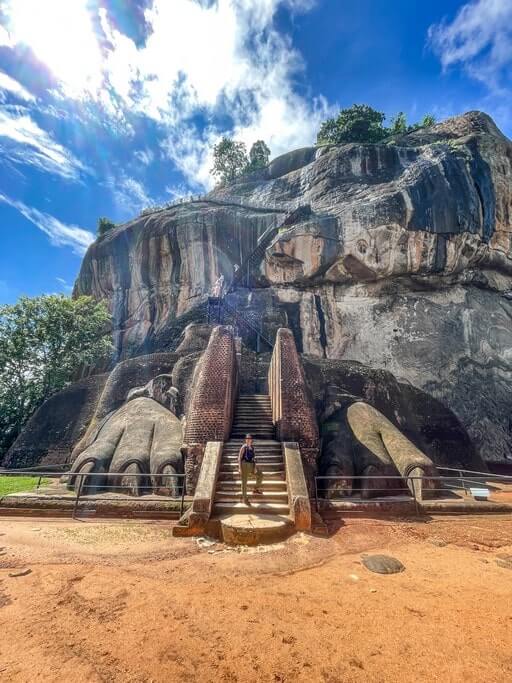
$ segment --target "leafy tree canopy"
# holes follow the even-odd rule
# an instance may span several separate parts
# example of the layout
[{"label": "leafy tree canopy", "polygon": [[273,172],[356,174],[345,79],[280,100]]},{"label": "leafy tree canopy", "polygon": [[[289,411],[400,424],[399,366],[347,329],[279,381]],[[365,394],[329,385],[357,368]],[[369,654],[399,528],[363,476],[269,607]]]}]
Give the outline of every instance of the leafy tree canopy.
[{"label": "leafy tree canopy", "polygon": [[234,140],[224,136],[219,143],[214,146],[213,154],[214,158],[214,165],[210,173],[216,176],[223,182],[231,182],[241,175],[249,163],[245,143]]},{"label": "leafy tree canopy", "polygon": [[105,305],[85,296],[73,299],[60,295],[47,295],[34,298],[22,297],[16,304],[0,306],[0,456],[12,444],[33,412],[49,397],[70,383],[81,366],[92,364],[109,355],[112,349],[109,330],[110,317]]},{"label": "leafy tree canopy", "polygon": [[364,143],[376,143],[390,136],[403,134],[424,127],[435,125],[435,118],[429,114],[425,116],[419,124],[408,125],[405,115],[402,111],[392,118],[390,127],[384,126],[385,114],[374,109],[368,105],[357,105],[341,110],[337,117],[329,119],[322,123],[317,138],[317,144],[327,143],[336,144],[353,142]]},{"label": "leafy tree canopy", "polygon": [[97,232],[99,236],[103,236],[105,234],[110,230],[116,227],[115,223],[109,219],[105,217],[100,217],[98,220]]},{"label": "leafy tree canopy", "polygon": [[231,182],[246,173],[252,172],[268,165],[271,151],[263,140],[256,141],[252,146],[248,156],[245,143],[226,137],[223,137],[221,141],[214,146],[213,154],[214,158],[214,164],[211,173],[219,179],[223,183]]},{"label": "leafy tree canopy", "polygon": [[249,162],[247,170],[251,171],[266,167],[269,163],[270,155],[271,151],[263,140],[258,140],[253,144],[249,153]]}]

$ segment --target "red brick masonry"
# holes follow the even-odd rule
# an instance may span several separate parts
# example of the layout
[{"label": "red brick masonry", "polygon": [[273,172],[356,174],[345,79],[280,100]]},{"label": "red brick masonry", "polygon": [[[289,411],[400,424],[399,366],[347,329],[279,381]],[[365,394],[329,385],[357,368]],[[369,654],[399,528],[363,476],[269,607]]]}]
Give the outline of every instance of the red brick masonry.
[{"label": "red brick masonry", "polygon": [[316,461],[318,456],[319,440],[319,432],[313,402],[305,380],[305,375],[300,356],[297,351],[292,331],[286,328],[279,328],[277,335],[269,371],[269,392],[271,397],[273,417],[277,439],[281,441],[294,441],[299,443],[302,458],[308,479],[316,470]]},{"label": "red brick masonry", "polygon": [[193,391],[188,412],[185,433],[185,442],[188,446],[186,459],[187,491],[192,493],[196,483],[202,460],[205,445],[209,441],[224,441],[228,439],[231,431],[234,402],[237,396],[238,372],[235,344],[232,328],[225,326],[216,326],[212,332],[207,348],[197,364],[192,381]]}]

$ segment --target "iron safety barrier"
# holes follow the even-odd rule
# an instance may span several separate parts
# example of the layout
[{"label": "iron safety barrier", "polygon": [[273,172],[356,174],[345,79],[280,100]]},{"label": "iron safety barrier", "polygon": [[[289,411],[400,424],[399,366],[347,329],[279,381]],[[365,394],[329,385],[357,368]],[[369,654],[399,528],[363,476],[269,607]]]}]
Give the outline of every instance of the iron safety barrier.
[{"label": "iron safety barrier", "polygon": [[[0,498],[15,494],[34,494],[73,500],[72,518],[75,518],[80,502],[93,503],[113,501],[119,502],[138,501],[154,503],[156,502],[169,501],[177,503],[180,518],[185,510],[185,473],[179,473],[85,472],[26,470],[0,470],[0,482],[2,477],[34,480],[25,482],[19,487],[9,487],[4,485]],[[63,490],[41,491],[42,486],[48,486],[51,479],[61,481]],[[116,484],[114,480],[119,479],[140,480],[137,494],[133,494],[133,484],[122,483]]]},{"label": "iron safety barrier", "polygon": [[[430,486],[426,489],[429,499],[436,498],[437,493],[439,498],[454,498],[454,493],[461,490],[466,494],[476,487],[490,486],[494,483],[512,484],[512,477],[505,475],[495,475],[491,473],[476,472],[455,468],[445,468],[439,467],[440,476],[408,476],[410,477],[378,475],[331,476],[327,475],[315,477],[315,505],[318,512],[322,503],[326,504],[338,502],[373,504],[414,502],[416,512],[420,512],[420,501],[417,495],[415,485],[408,486],[418,480],[420,484],[426,479],[430,482],[436,482],[435,486]],[[380,487],[372,485],[368,492],[368,496],[363,497],[361,485],[354,487],[353,484],[369,482],[375,484],[382,481],[389,484]],[[337,482],[350,482],[350,487],[346,487],[331,485]],[[443,471],[451,472],[450,476],[442,476]],[[396,486],[390,486],[389,482],[398,482]],[[323,482],[331,484],[326,486],[321,486]],[[399,494],[400,500],[396,499]]]}]

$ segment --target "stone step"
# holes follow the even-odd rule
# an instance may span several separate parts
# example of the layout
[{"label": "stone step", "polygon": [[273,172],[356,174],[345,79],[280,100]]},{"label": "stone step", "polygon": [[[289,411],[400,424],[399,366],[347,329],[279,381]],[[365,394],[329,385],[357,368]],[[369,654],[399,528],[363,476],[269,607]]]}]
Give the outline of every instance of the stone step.
[{"label": "stone step", "polygon": [[265,437],[271,437],[274,435],[271,433],[258,430],[252,430],[250,433],[247,429],[242,431],[238,432],[233,432],[232,431],[231,436],[235,438],[245,438],[246,433],[249,433],[254,436]]},{"label": "stone step", "polygon": [[232,425],[232,429],[238,428],[239,429],[246,427],[259,428],[265,428],[265,431],[274,431],[274,424],[271,419],[251,418],[246,418],[240,419],[234,418]]},{"label": "stone step", "polygon": [[[281,448],[281,442],[274,439],[253,439],[253,446],[258,447],[264,445],[274,446],[278,445]],[[224,442],[224,447],[237,444],[238,444],[239,448],[241,444],[239,440],[230,440]]]},{"label": "stone step", "polygon": [[257,407],[253,406],[243,407],[244,408],[237,407],[234,412],[234,415],[255,415],[268,417],[272,418],[272,411],[268,409],[261,409]]},{"label": "stone step", "polygon": [[[280,443],[276,443],[269,440],[259,440],[258,444],[255,439],[252,444],[257,452],[264,450],[277,451],[281,451],[282,447]],[[225,442],[223,449],[227,449],[233,451],[237,449],[239,450],[245,442],[245,439],[240,440],[235,438],[234,440],[229,442]]]},{"label": "stone step", "polygon": [[[261,469],[267,467],[267,465],[279,465],[280,469],[284,469],[284,463],[282,457],[274,458],[271,457],[267,458],[256,458],[256,465]],[[230,467],[233,465],[238,468],[238,458],[222,458],[220,467]]]},{"label": "stone step", "polygon": [[240,408],[255,407],[264,409],[271,410],[271,401],[257,400],[253,401],[253,400],[244,401],[238,400],[236,404],[235,403],[236,408]]},{"label": "stone step", "polygon": [[241,502],[215,502],[213,508],[214,514],[225,514],[229,513],[238,514],[251,514],[255,513],[270,514],[276,514],[289,515],[289,505],[282,503],[256,503],[249,506]]},{"label": "stone step", "polygon": [[[285,480],[271,479],[263,479],[261,487],[264,491],[268,490],[275,491],[287,491],[287,484]],[[219,480],[217,486],[219,491],[234,491],[241,492],[241,478],[234,478],[230,480]],[[250,479],[248,484],[252,485]]]},{"label": "stone step", "polygon": [[[279,491],[268,491],[261,494],[254,494],[251,487],[248,487],[248,498],[251,503],[263,504],[281,503],[288,504],[288,493]],[[241,501],[241,490],[237,491],[223,490],[217,490],[215,495],[214,502],[227,502],[236,503]]]},{"label": "stone step", "polygon": [[220,515],[221,536],[224,542],[233,545],[256,545],[264,543],[275,543],[284,540],[293,533],[294,527],[292,520],[284,515],[254,513],[251,507],[251,514],[244,514]]},{"label": "stone step", "polygon": [[[239,473],[237,469],[231,470],[220,470],[218,480],[220,482],[231,482],[240,481],[239,477]],[[264,481],[270,480],[282,482],[285,482],[285,475],[284,470],[270,471],[260,470],[263,471]]]},{"label": "stone step", "polygon": [[[282,453],[282,449],[280,445],[276,446],[272,445],[262,445],[254,446],[256,454],[265,453],[278,454]],[[223,453],[237,454],[244,443],[236,442],[235,444],[223,447]]]},{"label": "stone step", "polygon": [[[283,461],[283,456],[281,451],[267,451],[259,450],[256,454],[256,461],[266,460],[274,460],[279,459],[279,461]],[[237,451],[230,451],[226,452],[223,452],[222,459],[229,461],[235,460],[237,463],[239,455]]]},{"label": "stone step", "polygon": [[[285,473],[283,469],[276,469],[260,468],[264,480],[269,479],[276,479],[285,480]],[[239,471],[238,467],[230,467],[226,468],[222,468],[219,472],[219,480],[224,480],[228,479],[231,480],[240,478]]]},{"label": "stone step", "polygon": [[[272,461],[267,461],[261,462],[261,466],[258,467],[262,471],[269,471],[284,470],[284,464],[282,460],[278,460]],[[239,470],[239,465],[238,461],[234,460],[230,461],[222,460],[220,465],[221,469],[226,471]]]},{"label": "stone step", "polygon": [[[281,452],[282,450],[281,444],[277,443],[273,443],[270,441],[262,441],[258,444],[254,442],[254,447],[257,452],[264,451]],[[237,440],[232,442],[226,442],[223,447],[223,451],[229,451],[238,452],[243,444],[244,443]]]},{"label": "stone step", "polygon": [[271,415],[259,415],[254,413],[249,414],[245,414],[235,413],[234,417],[234,421],[245,422],[252,422],[261,421],[273,424],[272,417]]},{"label": "stone step", "polygon": [[[283,454],[279,451],[271,452],[273,451],[258,451],[256,454],[256,459],[258,462],[262,460],[266,462],[269,460],[274,461],[279,460],[279,462],[283,462]],[[222,459],[230,461],[233,460],[238,462],[238,453],[235,451],[228,452],[222,454]]]}]

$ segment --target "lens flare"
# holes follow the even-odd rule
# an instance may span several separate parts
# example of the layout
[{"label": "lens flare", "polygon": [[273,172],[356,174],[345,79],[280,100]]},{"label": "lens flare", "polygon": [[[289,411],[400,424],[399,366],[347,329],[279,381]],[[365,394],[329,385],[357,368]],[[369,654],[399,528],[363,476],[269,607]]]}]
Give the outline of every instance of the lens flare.
[{"label": "lens flare", "polygon": [[91,15],[87,8],[87,0],[10,0],[4,10],[8,20],[8,29],[12,42],[27,45],[40,61],[45,64],[61,83],[66,95],[74,97],[97,91],[102,81],[102,56],[95,33]]}]

